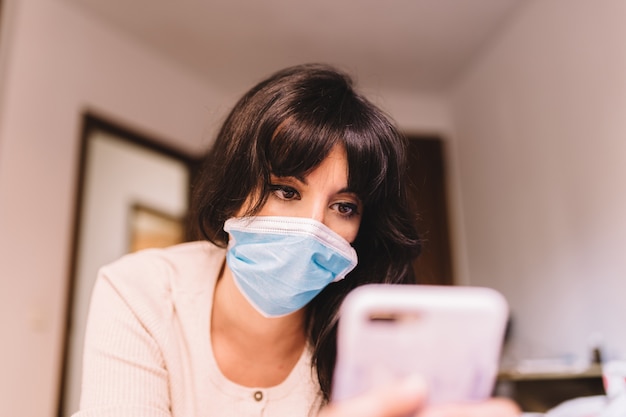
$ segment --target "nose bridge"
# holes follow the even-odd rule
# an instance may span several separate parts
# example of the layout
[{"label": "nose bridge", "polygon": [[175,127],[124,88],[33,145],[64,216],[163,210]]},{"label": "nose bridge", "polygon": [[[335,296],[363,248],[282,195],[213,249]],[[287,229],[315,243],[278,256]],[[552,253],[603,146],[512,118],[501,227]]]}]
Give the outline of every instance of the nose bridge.
[{"label": "nose bridge", "polygon": [[326,212],[326,201],[322,200],[322,198],[316,198],[313,202],[311,209],[311,218],[323,224]]},{"label": "nose bridge", "polygon": [[325,216],[326,210],[326,202],[321,196],[317,196],[314,198],[312,198],[306,208],[307,213],[306,211],[305,216],[320,222],[324,223]]}]

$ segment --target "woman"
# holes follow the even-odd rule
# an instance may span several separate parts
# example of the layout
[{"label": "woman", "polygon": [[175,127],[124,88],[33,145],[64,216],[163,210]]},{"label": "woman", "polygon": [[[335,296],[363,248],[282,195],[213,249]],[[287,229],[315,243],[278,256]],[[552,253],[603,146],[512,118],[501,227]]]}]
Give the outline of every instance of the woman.
[{"label": "woman", "polygon": [[[412,283],[410,260],[419,253],[420,245],[404,186],[406,164],[404,139],[386,116],[352,88],[349,77],[322,65],[305,65],[282,70],[249,90],[237,103],[222,126],[195,191],[197,219],[206,241],[189,243],[162,250],[150,250],[128,256],[102,269],[95,287],[86,338],[83,389],[80,416],[314,416],[329,399],[335,356],[335,338],[338,306],[350,290],[367,282]],[[349,403],[323,411],[351,416]],[[415,394],[412,407],[418,410],[422,396]]]}]

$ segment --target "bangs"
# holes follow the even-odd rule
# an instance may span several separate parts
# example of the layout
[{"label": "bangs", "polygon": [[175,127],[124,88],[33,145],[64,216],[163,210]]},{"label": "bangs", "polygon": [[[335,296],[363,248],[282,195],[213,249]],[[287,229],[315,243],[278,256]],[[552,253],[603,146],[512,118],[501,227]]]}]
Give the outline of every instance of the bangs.
[{"label": "bangs", "polygon": [[270,172],[278,176],[304,177],[320,165],[336,144],[342,142],[343,129],[338,128],[324,120],[316,120],[291,117],[279,126],[269,144],[268,157]]},{"label": "bangs", "polygon": [[364,105],[360,111],[352,116],[352,122],[346,129],[343,136],[343,142],[347,153],[349,172],[348,182],[351,189],[358,194],[366,205],[391,197],[397,197],[401,187],[400,179],[404,178],[404,172],[399,172],[404,165],[406,154],[400,150],[404,149],[404,138],[382,112],[370,105]]},{"label": "bangs", "polygon": [[320,165],[335,145],[340,144],[345,148],[348,161],[348,187],[366,203],[382,198],[401,186],[398,184],[388,184],[386,180],[391,173],[391,178],[401,178],[397,169],[405,155],[397,153],[397,149],[403,149],[399,144],[403,139],[396,129],[381,112],[366,101],[357,97],[354,101],[332,108],[318,106],[289,117],[277,128],[268,144],[267,159],[271,173],[278,176],[304,177]]}]

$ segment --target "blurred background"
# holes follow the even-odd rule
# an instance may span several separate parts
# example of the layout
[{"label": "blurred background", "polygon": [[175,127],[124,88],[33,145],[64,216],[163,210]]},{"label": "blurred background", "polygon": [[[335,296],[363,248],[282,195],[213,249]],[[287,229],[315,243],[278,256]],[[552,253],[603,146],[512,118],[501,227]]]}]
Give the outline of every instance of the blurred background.
[{"label": "blurred background", "polygon": [[185,239],[189,184],[223,117],[242,93],[278,68],[308,62],[327,62],[351,73],[361,91],[390,114],[412,141],[412,179],[418,201],[422,201],[427,265],[415,265],[428,282],[492,287],[502,292],[510,303],[512,318],[503,366],[545,374],[587,368],[595,348],[602,360],[626,358],[626,334],[621,323],[626,315],[626,189],[626,2],[619,0],[361,0],[301,2],[225,0],[168,2],[139,0],[1,0],[0,9],[0,391],[3,416],[54,416],[75,410],[79,383],[82,328],[95,268],[129,251]]}]

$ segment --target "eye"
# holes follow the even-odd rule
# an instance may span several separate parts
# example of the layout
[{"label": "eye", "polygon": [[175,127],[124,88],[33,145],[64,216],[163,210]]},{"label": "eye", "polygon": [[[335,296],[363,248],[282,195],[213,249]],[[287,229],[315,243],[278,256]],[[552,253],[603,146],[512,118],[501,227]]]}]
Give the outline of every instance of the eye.
[{"label": "eye", "polygon": [[341,215],[345,217],[351,217],[360,214],[358,204],[346,202],[339,202],[331,205],[332,208],[336,210]]},{"label": "eye", "polygon": [[282,200],[298,200],[301,198],[299,192],[294,188],[290,186],[277,184],[270,184],[269,188],[274,195],[278,198]]}]

